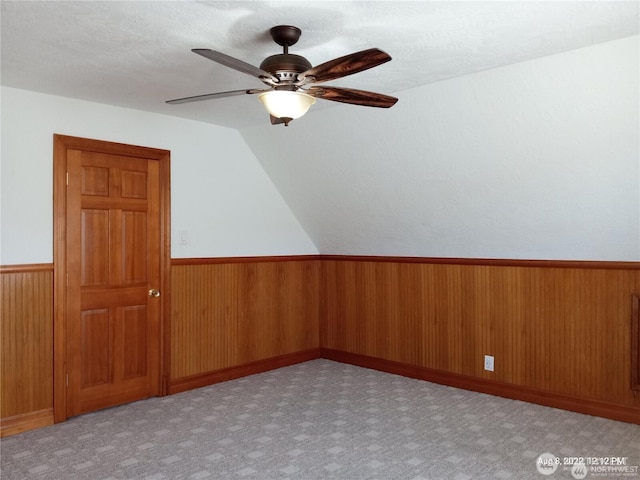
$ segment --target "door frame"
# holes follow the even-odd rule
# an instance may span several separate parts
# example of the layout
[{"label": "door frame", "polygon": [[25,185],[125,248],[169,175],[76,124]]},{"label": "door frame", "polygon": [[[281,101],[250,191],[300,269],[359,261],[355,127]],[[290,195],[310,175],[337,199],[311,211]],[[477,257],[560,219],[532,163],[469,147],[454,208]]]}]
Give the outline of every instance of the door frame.
[{"label": "door frame", "polygon": [[67,151],[73,149],[108,154],[139,157],[159,161],[160,203],[160,290],[162,294],[159,298],[160,302],[159,337],[159,386],[158,397],[168,394],[168,385],[170,362],[170,348],[169,327],[171,290],[170,274],[171,266],[170,166],[170,151],[159,149],[57,134],[53,134],[53,220],[54,278],[53,359],[53,404],[54,422],[58,423],[67,420],[67,354],[66,347],[67,317],[66,313],[67,279],[66,245],[67,241],[67,194],[66,190],[67,178]]}]

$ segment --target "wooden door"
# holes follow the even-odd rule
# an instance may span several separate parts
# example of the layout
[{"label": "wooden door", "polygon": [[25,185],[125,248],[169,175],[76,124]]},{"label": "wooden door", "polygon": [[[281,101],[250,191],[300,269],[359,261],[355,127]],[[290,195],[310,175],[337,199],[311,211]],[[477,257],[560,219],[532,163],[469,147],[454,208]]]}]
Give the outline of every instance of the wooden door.
[{"label": "wooden door", "polygon": [[161,394],[161,352],[163,264],[163,222],[161,194],[160,164],[157,160],[125,154],[69,148],[66,152],[66,261],[65,334],[66,358],[65,380],[66,393],[64,418]]}]

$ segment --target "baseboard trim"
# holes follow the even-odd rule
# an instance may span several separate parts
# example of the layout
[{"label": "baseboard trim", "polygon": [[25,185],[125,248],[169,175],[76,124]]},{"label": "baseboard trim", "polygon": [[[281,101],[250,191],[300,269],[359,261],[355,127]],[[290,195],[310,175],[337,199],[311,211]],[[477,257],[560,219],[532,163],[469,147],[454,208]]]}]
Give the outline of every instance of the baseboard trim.
[{"label": "baseboard trim", "polygon": [[44,409],[17,415],[0,419],[0,438],[51,425],[54,423],[53,408]]},{"label": "baseboard trim", "polygon": [[174,394],[214,384],[276,369],[320,358],[320,348],[315,348],[307,350],[256,361],[192,376],[170,380],[168,387],[168,394]]},{"label": "baseboard trim", "polygon": [[[265,359],[189,377],[180,378],[169,381],[168,394],[174,394],[206,386],[321,358],[449,386],[552,407],[629,423],[640,424],[640,407],[624,406],[525,387],[436,370],[388,360],[326,348],[315,348],[307,350]],[[53,408],[49,408],[0,419],[0,438],[47,426],[54,424]]]},{"label": "baseboard trim", "polygon": [[594,400],[587,399],[510,384],[436,370],[378,358],[331,349],[321,348],[321,357],[326,359],[408,377],[459,388],[551,407],[640,425],[640,407],[625,406]]}]

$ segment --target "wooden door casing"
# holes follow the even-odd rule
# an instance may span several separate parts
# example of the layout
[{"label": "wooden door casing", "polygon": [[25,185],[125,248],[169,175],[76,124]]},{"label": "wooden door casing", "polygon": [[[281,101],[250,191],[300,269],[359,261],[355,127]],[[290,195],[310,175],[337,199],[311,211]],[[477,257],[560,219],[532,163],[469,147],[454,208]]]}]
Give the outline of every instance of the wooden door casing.
[{"label": "wooden door casing", "polygon": [[[169,151],[55,135],[54,151],[55,238],[55,278],[64,280],[64,288],[56,287],[54,333],[54,416],[57,421],[82,413],[164,393],[166,356],[164,322],[168,320],[170,251],[169,234]],[[148,293],[152,287],[163,294],[152,298]],[[64,185],[59,180],[64,166]],[[64,195],[58,190],[64,187]]]}]

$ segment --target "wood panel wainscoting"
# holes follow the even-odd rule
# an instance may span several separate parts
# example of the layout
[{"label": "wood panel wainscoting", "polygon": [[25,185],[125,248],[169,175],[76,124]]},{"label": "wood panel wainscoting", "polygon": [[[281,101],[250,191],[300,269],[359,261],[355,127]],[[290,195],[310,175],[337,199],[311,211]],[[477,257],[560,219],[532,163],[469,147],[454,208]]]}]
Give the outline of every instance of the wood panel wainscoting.
[{"label": "wood panel wainscoting", "polygon": [[631,368],[632,372],[632,388],[635,390],[640,391],[640,295],[633,295],[632,318],[632,329],[631,327],[632,337],[631,347],[632,355],[632,364]]},{"label": "wood panel wainscoting", "polygon": [[[321,357],[459,387],[640,424],[640,358],[640,262],[579,262],[482,260],[311,255],[307,256],[197,259],[172,259],[171,264],[171,315],[165,338],[165,391],[172,393]],[[53,264],[0,266],[1,334],[0,433],[4,436],[53,423]],[[495,356],[495,372],[483,371],[483,355]]]},{"label": "wood panel wainscoting", "polygon": [[[636,262],[583,262],[499,261],[323,256],[323,301],[321,344],[323,357],[464,388],[640,424],[640,392],[632,387],[633,377],[638,378],[638,362],[632,363],[632,323],[637,321],[637,294],[640,290],[640,265]],[[495,358],[495,372],[484,371],[484,354]]]},{"label": "wood panel wainscoting", "polygon": [[1,378],[0,383],[0,436],[15,434],[20,432],[53,424],[53,264],[48,264],[0,266],[0,336],[1,340],[0,351]]},{"label": "wood panel wainscoting", "polygon": [[319,357],[320,291],[320,259],[316,256],[297,256],[293,257],[261,257],[209,259],[173,259],[172,264],[172,301],[170,378],[168,388],[169,394],[295,363]]},{"label": "wood panel wainscoting", "polygon": [[[319,358],[320,260],[317,256],[201,259],[176,259],[172,261],[172,313],[167,334],[164,363],[169,365],[168,374],[164,380],[166,392],[173,393],[313,359]],[[53,264],[33,265],[0,266],[2,312],[1,323],[1,346],[2,377],[0,381],[1,409],[1,436],[9,435],[54,423],[53,401]]]}]

